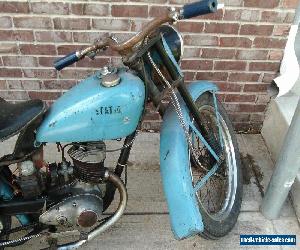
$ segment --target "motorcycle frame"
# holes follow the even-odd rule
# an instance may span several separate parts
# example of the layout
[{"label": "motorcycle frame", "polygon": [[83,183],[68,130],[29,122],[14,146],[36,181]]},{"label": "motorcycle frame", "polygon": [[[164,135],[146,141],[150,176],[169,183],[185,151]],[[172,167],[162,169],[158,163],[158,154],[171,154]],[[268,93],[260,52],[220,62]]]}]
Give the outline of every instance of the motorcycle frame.
[{"label": "motorcycle frame", "polygon": [[[173,233],[177,239],[182,239],[202,232],[204,228],[201,215],[199,211],[195,192],[190,182],[187,191],[185,191],[181,184],[175,191],[169,187],[175,181],[183,184],[182,177],[189,182],[190,174],[186,172],[187,166],[180,170],[181,166],[178,165],[180,162],[178,157],[174,156],[171,162],[179,172],[175,178],[167,176],[170,175],[164,170],[164,166],[167,156],[161,142],[161,151],[160,153],[162,170],[161,170],[164,188],[169,208]],[[188,88],[184,82],[183,76],[180,69],[163,37],[148,43],[144,49],[146,52],[152,45],[156,48],[173,81],[172,85],[177,88],[182,106],[183,106],[185,115],[190,114],[194,119],[197,126],[197,130],[200,135],[205,133],[202,124],[200,114],[195,104],[195,100],[201,95],[206,92],[211,92],[214,96],[216,112],[217,106],[215,94],[218,89],[214,84],[206,82],[199,82],[193,85]],[[145,71],[145,63],[150,64],[144,53],[139,53],[131,57],[131,61],[123,62],[132,69],[136,70],[145,83],[145,103],[149,96],[155,106],[159,107],[158,111],[165,121],[166,111],[171,113],[170,109],[160,105],[161,99],[161,95],[153,81]],[[0,205],[0,210],[2,214],[12,215],[38,213],[43,209],[44,202],[40,200],[24,201],[19,201],[17,206],[15,201],[12,200]],[[127,147],[124,147],[121,151],[114,173],[120,177],[124,169],[127,165],[130,153],[137,130],[125,138],[124,145],[131,144]],[[107,209],[113,200],[116,189],[111,183],[107,183],[106,192],[103,199],[104,207],[104,211]],[[171,193],[181,194],[188,198],[181,202],[182,206],[178,210],[178,202]],[[181,132],[180,136],[181,146],[180,150],[185,153],[185,151],[188,147],[185,136],[184,137]],[[216,172],[218,168],[213,168],[213,172],[208,173],[210,176]],[[23,140],[17,140],[16,149],[19,143],[22,144]],[[171,121],[170,128],[177,122]],[[182,132],[179,124],[177,123],[177,129]],[[189,212],[186,217],[183,212],[184,210]],[[209,145],[202,136],[203,143]],[[9,202],[14,209],[9,210]],[[144,111],[140,118],[141,123]],[[184,219],[186,224],[181,224]],[[179,216],[182,219],[178,220]]]}]

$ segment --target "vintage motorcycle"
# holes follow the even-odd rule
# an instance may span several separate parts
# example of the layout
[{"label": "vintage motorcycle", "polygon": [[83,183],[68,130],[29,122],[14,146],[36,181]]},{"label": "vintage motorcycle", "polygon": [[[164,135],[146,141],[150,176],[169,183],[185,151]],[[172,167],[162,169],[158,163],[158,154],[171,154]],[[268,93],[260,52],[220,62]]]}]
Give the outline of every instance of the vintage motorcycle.
[{"label": "vintage motorcycle", "polygon": [[[107,48],[117,52],[122,56],[124,67],[104,67],[71,89],[61,97],[47,110],[42,100],[31,100],[15,104],[11,104],[0,98],[0,140],[4,140],[19,133],[13,153],[2,157],[0,161],[0,226],[1,248],[19,245],[33,238],[46,237],[57,249],[71,249],[76,248],[93,239],[109,228],[120,219],[126,207],[127,199],[126,187],[120,176],[124,170],[126,175],[129,154],[144,114],[146,101],[151,100],[163,119],[160,141],[160,165],[163,187],[168,206],[172,230],[176,239],[183,239],[197,234],[209,239],[215,239],[226,235],[235,225],[240,210],[242,194],[241,166],[236,138],[230,121],[224,109],[216,98],[217,86],[211,82],[199,81],[189,84],[184,84],[183,75],[178,63],[183,52],[183,41],[181,36],[171,24],[180,20],[215,12],[219,6],[217,0],[205,0],[183,6],[182,10],[169,9],[168,14],[153,20],[140,32],[127,41],[120,43],[112,36],[96,41],[93,46],[70,54],[56,61],[55,68],[60,70],[82,59],[86,56],[93,58]],[[61,163],[46,163],[43,158],[43,146],[48,143],[56,143],[62,157]],[[105,167],[106,154],[117,150],[121,151],[115,169]],[[119,193],[119,203],[115,212],[107,216],[103,215],[114,199],[116,189]],[[56,238],[74,234],[81,237],[77,241],[59,245]],[[124,138],[123,145],[117,149],[107,149],[105,141],[112,140],[120,140]],[[28,233],[19,239],[8,239],[9,235],[25,228]],[[21,226],[12,227],[10,219],[15,215]],[[15,172],[11,169],[15,163]]]}]

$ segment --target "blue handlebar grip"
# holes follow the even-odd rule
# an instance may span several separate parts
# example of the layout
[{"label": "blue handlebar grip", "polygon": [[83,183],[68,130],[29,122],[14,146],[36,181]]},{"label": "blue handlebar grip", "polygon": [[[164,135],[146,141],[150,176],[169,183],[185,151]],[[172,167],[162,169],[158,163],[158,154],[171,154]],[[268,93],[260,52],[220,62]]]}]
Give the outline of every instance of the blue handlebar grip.
[{"label": "blue handlebar grip", "polygon": [[201,1],[189,4],[184,5],[182,11],[182,16],[184,19],[188,19],[194,17],[206,14],[213,13],[217,11],[218,1],[216,0],[203,0]]},{"label": "blue handlebar grip", "polygon": [[79,61],[79,59],[77,55],[76,56],[76,52],[73,52],[64,57],[55,61],[54,64],[55,69],[59,71],[60,70],[61,70],[66,67],[78,61]]}]

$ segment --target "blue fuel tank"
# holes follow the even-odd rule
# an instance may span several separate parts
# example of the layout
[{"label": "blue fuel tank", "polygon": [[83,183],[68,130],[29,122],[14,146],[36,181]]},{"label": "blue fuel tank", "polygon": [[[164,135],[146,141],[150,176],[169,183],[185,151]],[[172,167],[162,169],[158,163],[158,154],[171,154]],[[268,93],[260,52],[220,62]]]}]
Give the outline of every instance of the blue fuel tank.
[{"label": "blue fuel tank", "polygon": [[120,83],[112,87],[104,87],[101,83],[101,73],[99,72],[82,81],[66,93],[55,102],[48,111],[41,125],[37,130],[36,141],[40,143],[45,142],[81,142],[107,140],[121,138],[125,137],[134,132],[138,125],[139,121],[144,109],[145,97],[145,87],[143,82],[140,78],[133,74],[124,70],[119,70]]}]

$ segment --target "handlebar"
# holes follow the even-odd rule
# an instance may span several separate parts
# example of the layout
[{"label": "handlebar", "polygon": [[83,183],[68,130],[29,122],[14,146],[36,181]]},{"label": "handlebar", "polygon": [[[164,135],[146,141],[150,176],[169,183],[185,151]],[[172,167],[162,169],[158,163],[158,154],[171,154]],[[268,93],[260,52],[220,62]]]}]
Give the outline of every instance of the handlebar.
[{"label": "handlebar", "polygon": [[64,57],[55,61],[54,60],[54,65],[55,69],[60,70],[68,66],[73,64],[78,61],[79,61],[79,56],[78,58],[77,52],[73,52]]},{"label": "handlebar", "polygon": [[57,70],[61,70],[66,67],[82,59],[87,55],[92,52],[96,52],[96,51],[110,47],[112,50],[117,51],[122,55],[126,55],[134,46],[140,42],[146,37],[155,29],[161,25],[168,22],[171,23],[175,22],[181,19],[186,19],[206,14],[217,12],[218,0],[203,0],[193,3],[184,5],[182,9],[178,12],[173,9],[166,15],[155,19],[150,22],[138,33],[134,36],[128,40],[122,43],[117,43],[111,36],[99,42],[97,42],[92,46],[80,51],[74,52],[62,58],[55,61],[54,66]]},{"label": "handlebar", "polygon": [[193,3],[184,5],[182,10],[180,11],[182,18],[187,19],[198,16],[216,12],[217,11],[218,1],[216,0],[206,0],[204,1],[195,2]]}]

